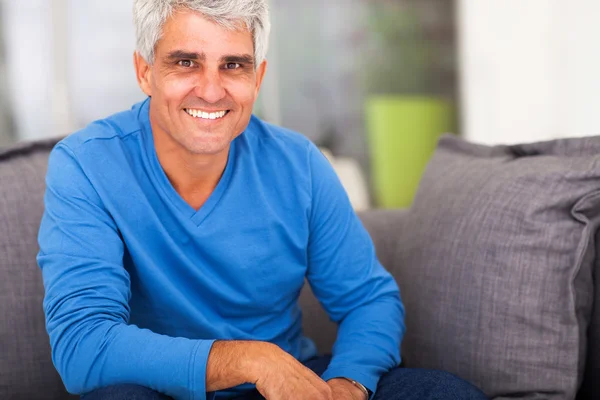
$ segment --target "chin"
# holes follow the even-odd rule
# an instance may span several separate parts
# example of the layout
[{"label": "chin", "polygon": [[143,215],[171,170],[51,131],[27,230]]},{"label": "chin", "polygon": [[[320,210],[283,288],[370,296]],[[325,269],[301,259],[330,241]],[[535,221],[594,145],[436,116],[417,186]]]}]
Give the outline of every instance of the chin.
[{"label": "chin", "polygon": [[185,143],[184,146],[190,153],[198,155],[204,154],[205,155],[217,154],[222,152],[228,148],[230,141],[217,142],[211,141],[209,142],[200,140],[198,141],[189,143]]}]

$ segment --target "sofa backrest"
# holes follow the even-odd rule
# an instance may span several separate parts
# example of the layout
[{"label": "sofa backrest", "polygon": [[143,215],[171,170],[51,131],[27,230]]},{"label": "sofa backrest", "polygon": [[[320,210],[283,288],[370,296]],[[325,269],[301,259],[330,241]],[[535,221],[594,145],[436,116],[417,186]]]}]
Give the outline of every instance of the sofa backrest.
[{"label": "sofa backrest", "polygon": [[[48,140],[22,144],[7,150],[0,150],[0,350],[0,399],[63,399],[76,398],[67,394],[61,381],[52,364],[48,338],[46,333],[42,306],[43,288],[40,272],[35,259],[38,250],[37,234],[43,210],[44,179],[49,152],[57,140]],[[395,268],[414,268],[393,262],[394,249],[402,244],[397,242],[399,229],[411,229],[403,225],[403,210],[367,212],[359,215],[374,240],[378,256],[383,265]],[[305,288],[301,297],[305,333],[315,340],[320,351],[329,351],[335,338],[336,328],[328,319],[309,289]],[[583,400],[596,398],[600,390],[600,292],[596,280],[594,315],[589,330],[588,364],[583,388],[578,399]],[[600,265],[596,265],[596,272],[600,271]]]},{"label": "sofa backrest", "polygon": [[[76,399],[67,393],[52,363],[48,337],[45,328],[45,321],[42,307],[44,288],[36,257],[38,250],[37,235],[43,211],[43,197],[45,189],[45,176],[49,153],[58,140],[51,140],[23,143],[0,151],[0,346],[0,399]],[[303,290],[300,302],[304,313],[304,327],[308,336],[312,337],[322,352],[330,351],[336,334],[336,326],[328,318],[308,287]]]},{"label": "sofa backrest", "polygon": [[58,399],[69,398],[51,361],[49,342],[46,332],[42,303],[44,290],[40,272],[35,259],[38,250],[37,233],[43,210],[44,179],[49,152],[56,140],[22,144],[0,153],[0,349],[0,399]]}]

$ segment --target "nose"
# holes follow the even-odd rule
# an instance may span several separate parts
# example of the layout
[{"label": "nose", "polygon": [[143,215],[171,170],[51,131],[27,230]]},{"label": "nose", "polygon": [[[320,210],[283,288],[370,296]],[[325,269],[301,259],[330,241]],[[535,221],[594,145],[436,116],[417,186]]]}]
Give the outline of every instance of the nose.
[{"label": "nose", "polygon": [[224,87],[222,79],[218,70],[209,70],[208,68],[200,72],[200,76],[198,81],[195,86],[194,92],[196,96],[204,100],[209,103],[216,103],[223,99],[226,95],[226,91]]}]

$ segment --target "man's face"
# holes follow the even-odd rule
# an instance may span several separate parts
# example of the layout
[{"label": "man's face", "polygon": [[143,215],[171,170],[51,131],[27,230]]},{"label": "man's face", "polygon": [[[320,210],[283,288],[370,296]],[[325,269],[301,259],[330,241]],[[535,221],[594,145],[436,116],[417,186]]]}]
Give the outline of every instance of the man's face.
[{"label": "man's face", "polygon": [[228,149],[230,142],[243,132],[247,127],[266,67],[265,61],[257,69],[254,64],[254,47],[251,33],[247,29],[229,30],[207,20],[200,14],[189,11],[178,11],[163,26],[162,36],[156,46],[154,65],[148,65],[136,52],[135,61],[138,81],[143,91],[152,98],[150,105],[150,117],[154,134],[160,135],[161,139],[181,146],[193,154],[216,154]]}]

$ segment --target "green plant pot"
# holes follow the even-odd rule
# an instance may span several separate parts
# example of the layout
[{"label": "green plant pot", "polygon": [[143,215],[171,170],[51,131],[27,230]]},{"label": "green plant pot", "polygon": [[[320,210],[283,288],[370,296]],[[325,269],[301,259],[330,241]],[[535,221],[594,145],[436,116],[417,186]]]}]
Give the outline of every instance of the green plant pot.
[{"label": "green plant pot", "polygon": [[371,164],[372,182],[377,206],[383,208],[407,208],[411,205],[424,169],[432,154],[441,135],[452,130],[454,121],[451,102],[442,98],[432,97],[399,96],[374,96],[367,99],[366,118]]}]

